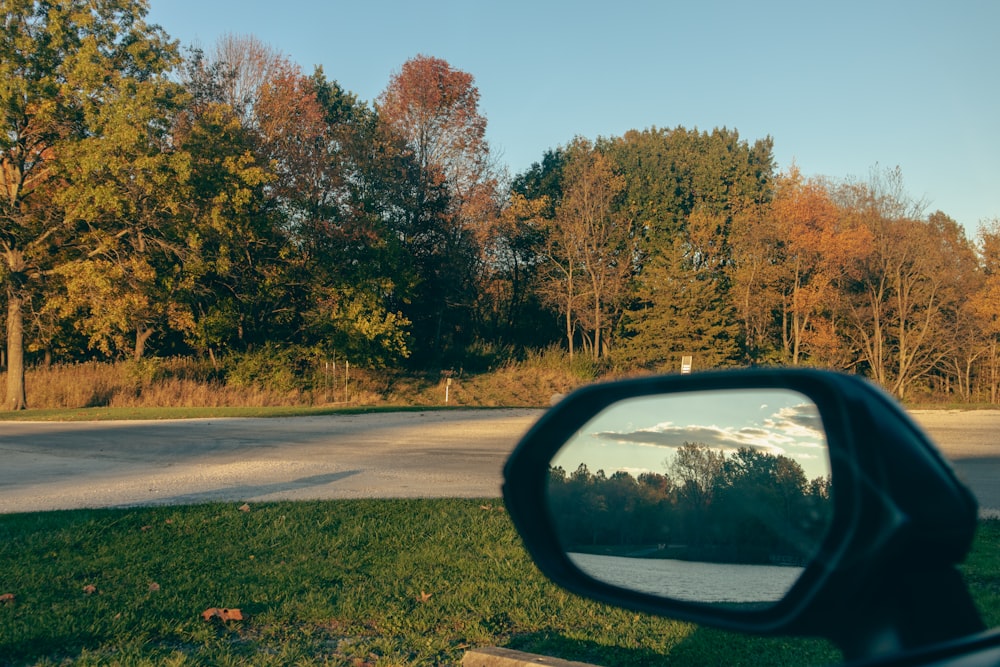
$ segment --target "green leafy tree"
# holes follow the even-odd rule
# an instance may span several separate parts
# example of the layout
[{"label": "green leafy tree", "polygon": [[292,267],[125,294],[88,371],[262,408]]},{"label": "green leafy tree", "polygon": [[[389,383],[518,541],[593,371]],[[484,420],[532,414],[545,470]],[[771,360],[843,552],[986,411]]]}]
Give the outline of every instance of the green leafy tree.
[{"label": "green leafy tree", "polygon": [[273,180],[273,172],[255,156],[253,140],[231,108],[223,102],[196,99],[174,129],[175,140],[191,159],[189,231],[185,239],[185,270],[194,279],[194,287],[188,296],[193,323],[188,339],[191,345],[213,357],[219,349],[243,350],[252,345],[281,338],[277,335],[295,316],[295,308],[285,292],[285,264],[281,256],[287,247],[285,235],[265,193],[265,186]]},{"label": "green leafy tree", "polygon": [[752,226],[739,229],[746,237],[759,217],[754,215],[769,199],[773,165],[770,138],[750,144],[741,140],[736,132],[723,129],[707,133],[682,129],[666,130],[654,128],[609,141],[609,150],[626,178],[624,205],[641,235],[634,298],[624,314],[621,358],[630,364],[656,368],[675,367],[680,357],[690,353],[700,368],[731,364],[741,356],[739,327],[731,291],[735,264],[733,245],[734,225]]},{"label": "green leafy tree", "polygon": [[405,312],[413,301],[419,279],[415,261],[406,242],[410,233],[414,203],[413,176],[417,171],[401,137],[378,120],[377,114],[318,70],[311,78],[311,85],[324,115],[326,127],[322,137],[323,160],[315,162],[311,203],[295,220],[293,238],[305,270],[309,292],[304,310],[306,332],[322,347],[346,354],[356,362],[377,366],[396,365],[411,354],[414,344],[411,321]]},{"label": "green leafy tree", "polygon": [[[146,3],[140,0],[74,0],[57,4],[12,0],[4,4],[0,33],[0,142],[0,171],[2,190],[0,240],[7,297],[8,409],[25,408],[23,303],[32,291],[31,284],[67,256],[62,252],[87,232],[89,214],[85,205],[60,197],[67,183],[74,181],[75,156],[81,144],[106,128],[102,121],[116,114],[129,114],[129,97],[143,100],[174,64],[175,47],[159,29],[145,24]],[[143,132],[158,119],[139,114],[130,120],[133,132]]]}]

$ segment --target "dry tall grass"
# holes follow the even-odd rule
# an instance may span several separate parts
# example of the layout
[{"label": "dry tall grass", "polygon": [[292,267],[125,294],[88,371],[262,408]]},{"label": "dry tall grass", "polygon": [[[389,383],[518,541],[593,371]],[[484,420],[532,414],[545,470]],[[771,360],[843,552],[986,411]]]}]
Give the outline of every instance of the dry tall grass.
[{"label": "dry tall grass", "polygon": [[232,387],[191,360],[175,359],[143,364],[91,362],[28,368],[25,379],[30,407],[37,408],[134,407],[173,407],[268,406],[297,405],[310,402],[299,392],[282,394],[257,387]]},{"label": "dry tall grass", "polygon": [[[226,374],[206,362],[183,358],[111,363],[92,362],[28,368],[26,379],[29,407],[41,409],[72,409],[92,407],[143,408],[158,407],[233,407],[305,406],[336,404],[365,405],[445,405],[446,379],[399,376],[352,367],[350,377],[329,378],[321,373],[302,382],[304,389],[277,389],[257,383],[227,381]],[[585,363],[570,364],[558,350],[550,350],[531,355],[525,360],[508,363],[488,373],[453,377],[448,392],[448,404],[454,406],[547,406],[553,395],[565,393],[594,378],[594,371]],[[0,372],[0,392],[6,387],[6,375]]]}]

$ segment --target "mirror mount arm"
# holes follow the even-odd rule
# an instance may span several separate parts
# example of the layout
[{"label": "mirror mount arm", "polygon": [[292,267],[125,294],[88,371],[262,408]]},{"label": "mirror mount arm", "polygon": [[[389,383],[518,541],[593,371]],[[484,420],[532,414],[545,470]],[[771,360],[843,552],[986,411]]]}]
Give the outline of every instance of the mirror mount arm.
[{"label": "mirror mount arm", "polygon": [[[965,584],[956,568],[949,564],[940,563],[904,569],[885,569],[880,577],[865,576],[867,584],[862,598],[853,601],[849,608],[836,604],[827,605],[820,597],[799,621],[805,633],[825,636],[836,644],[847,660],[871,659],[941,644],[984,631],[985,627]],[[852,578],[845,571],[843,579]]]}]

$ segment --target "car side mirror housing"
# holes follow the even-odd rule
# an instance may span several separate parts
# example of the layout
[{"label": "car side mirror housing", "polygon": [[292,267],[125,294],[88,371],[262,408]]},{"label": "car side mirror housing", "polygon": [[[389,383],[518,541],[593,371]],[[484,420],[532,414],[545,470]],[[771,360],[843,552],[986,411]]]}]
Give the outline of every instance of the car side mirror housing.
[{"label": "car side mirror housing", "polygon": [[587,386],[569,395],[540,418],[514,450],[504,469],[504,498],[511,516],[537,566],[550,578],[571,591],[614,605],[727,629],[755,633],[825,636],[837,643],[848,657],[869,657],[960,637],[983,627],[955,568],[970,549],[978,518],[976,501],[925,435],[892,399],[862,378],[837,373],[798,369],[769,369],[644,378]]}]

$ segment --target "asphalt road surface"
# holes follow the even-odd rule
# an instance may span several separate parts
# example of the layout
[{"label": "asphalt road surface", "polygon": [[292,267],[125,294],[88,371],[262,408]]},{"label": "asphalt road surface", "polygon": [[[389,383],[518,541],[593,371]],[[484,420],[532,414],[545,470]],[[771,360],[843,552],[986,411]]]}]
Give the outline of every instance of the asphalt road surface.
[{"label": "asphalt road surface", "polygon": [[[91,507],[189,503],[214,500],[253,502],[282,499],[316,499],[374,497],[497,497],[500,491],[501,469],[507,454],[542,411],[534,410],[456,410],[264,419],[213,419],[166,421],[41,423],[0,421],[0,513]],[[956,412],[915,412],[916,416],[977,495],[984,510],[1000,513],[1000,411]]]}]

